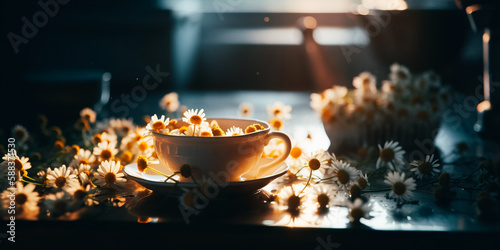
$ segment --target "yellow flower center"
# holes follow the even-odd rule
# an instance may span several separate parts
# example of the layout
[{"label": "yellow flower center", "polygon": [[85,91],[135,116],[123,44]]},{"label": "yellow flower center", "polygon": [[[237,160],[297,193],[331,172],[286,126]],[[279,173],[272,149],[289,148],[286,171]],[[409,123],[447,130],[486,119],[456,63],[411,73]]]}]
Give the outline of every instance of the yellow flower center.
[{"label": "yellow flower center", "polygon": [[251,125],[247,127],[246,126],[245,133],[251,133],[256,131],[256,130],[255,126]]},{"label": "yellow flower center", "polygon": [[213,135],[208,131],[204,131],[202,132],[201,132],[200,136],[203,137],[210,137]]},{"label": "yellow flower center", "polygon": [[187,130],[188,132],[188,127],[184,126],[183,126],[179,129],[179,133],[182,134],[186,132]]},{"label": "yellow flower center", "polygon": [[126,162],[127,163],[131,161],[133,156],[131,152],[127,151],[125,151],[121,156],[120,158],[122,162]]},{"label": "yellow flower center", "polygon": [[59,188],[65,187],[64,186],[66,183],[66,178],[61,176],[55,179],[55,185]]},{"label": "yellow flower center", "polygon": [[293,147],[290,152],[290,156],[295,159],[297,159],[302,155],[302,151],[301,148],[297,147]]},{"label": "yellow flower center", "polygon": [[406,185],[404,183],[400,182],[397,182],[393,184],[392,189],[395,194],[401,196],[399,195],[403,195],[406,191]]},{"label": "yellow flower center", "polygon": [[380,151],[379,155],[381,160],[385,162],[389,162],[393,160],[395,156],[395,152],[390,148],[384,148]]},{"label": "yellow flower center", "polygon": [[100,155],[103,160],[109,160],[111,159],[113,155],[111,151],[109,149],[105,149],[103,150],[102,150]]},{"label": "yellow flower center", "polygon": [[272,126],[279,130],[283,125],[282,121],[278,119],[274,120],[272,124],[274,125]]},{"label": "yellow flower center", "polygon": [[172,101],[168,100],[166,102],[166,107],[170,107],[170,106],[172,103]]},{"label": "yellow flower center", "polygon": [[80,189],[76,190],[73,194],[73,198],[74,196],[75,200],[80,200],[84,199],[87,194],[87,192],[86,191],[82,189]]},{"label": "yellow flower center", "polygon": [[80,166],[82,164],[88,164],[88,160],[83,158],[79,160],[78,166]]},{"label": "yellow flower center", "polygon": [[301,198],[296,195],[291,195],[288,199],[288,209],[291,210],[297,210],[299,207],[301,203]]},{"label": "yellow flower center", "polygon": [[145,142],[144,141],[142,142],[138,145],[140,151],[144,151],[149,148],[149,145]]},{"label": "yellow flower center", "polygon": [[276,116],[278,115],[282,112],[281,111],[280,109],[274,109],[273,113],[275,117]]},{"label": "yellow flower center", "polygon": [[157,121],[152,124],[152,128],[155,130],[160,130],[165,128],[165,124],[161,121],[159,120]]},{"label": "yellow flower center", "polygon": [[26,203],[27,201],[27,195],[23,193],[19,193],[15,195],[15,200],[16,204],[22,205]]},{"label": "yellow flower center", "polygon": [[310,160],[309,159],[308,165],[311,170],[318,170],[320,168],[321,164],[319,160],[314,158]]},{"label": "yellow flower center", "polygon": [[330,199],[327,194],[323,193],[322,193],[318,195],[317,198],[318,203],[321,208],[326,208],[329,203]]},{"label": "yellow flower center", "polygon": [[243,114],[248,114],[249,113],[249,109],[247,108],[243,108],[242,111]]},{"label": "yellow flower center", "polygon": [[218,127],[217,128],[213,128],[212,131],[213,136],[221,136],[225,135],[222,129]]},{"label": "yellow flower center", "polygon": [[423,161],[425,162],[421,162],[418,164],[418,168],[419,172],[425,175],[430,174],[432,170],[432,164],[428,162]]},{"label": "yellow flower center", "polygon": [[350,216],[352,217],[353,221],[358,222],[361,218],[365,216],[364,212],[361,208],[355,207],[356,208],[352,208],[350,212]]},{"label": "yellow flower center", "polygon": [[75,144],[75,145],[72,146],[71,151],[72,154],[77,154],[79,152],[80,148],[79,146]]},{"label": "yellow flower center", "polygon": [[55,151],[61,151],[64,147],[64,143],[61,141],[59,140],[55,142],[53,147]]},{"label": "yellow flower center", "polygon": [[341,169],[337,171],[337,178],[339,182],[339,183],[344,185],[348,183],[350,179],[349,173],[345,170],[343,169]]},{"label": "yellow flower center", "polygon": [[407,79],[408,76],[407,75],[404,71],[398,71],[397,74],[398,78],[403,80]]},{"label": "yellow flower center", "polygon": [[190,122],[193,124],[199,125],[200,123],[201,125],[202,119],[199,115],[192,115],[190,118]]},{"label": "yellow flower center", "polygon": [[265,128],[261,125],[256,123],[257,124],[253,124],[254,127],[258,130],[262,130]]},{"label": "yellow flower center", "polygon": [[25,131],[21,129],[16,129],[14,135],[15,138],[17,139],[21,139],[25,137],[26,135]]},{"label": "yellow flower center", "polygon": [[146,157],[142,155],[140,155],[139,157],[138,155],[137,162],[137,166],[139,171],[143,173],[147,168],[148,166],[148,161]]},{"label": "yellow flower center", "polygon": [[363,190],[364,189],[367,187],[368,183],[366,179],[364,178],[359,178],[357,182],[359,187]]},{"label": "yellow flower center", "polygon": [[92,140],[94,144],[98,144],[98,143],[102,142],[102,138],[100,134],[95,134],[92,138]]},{"label": "yellow flower center", "polygon": [[116,181],[116,175],[112,172],[108,172],[104,177],[104,182],[105,180],[106,184],[114,184]]},{"label": "yellow flower center", "polygon": [[22,162],[18,159],[16,158],[14,161],[15,168],[18,172],[19,171],[23,168],[23,166]]},{"label": "yellow flower center", "polygon": [[134,139],[136,140],[134,141],[138,141],[143,138],[141,135],[136,133],[136,135]]},{"label": "yellow flower center", "polygon": [[366,78],[363,78],[362,83],[364,87],[367,87],[370,83],[370,79],[368,77],[364,77]]}]

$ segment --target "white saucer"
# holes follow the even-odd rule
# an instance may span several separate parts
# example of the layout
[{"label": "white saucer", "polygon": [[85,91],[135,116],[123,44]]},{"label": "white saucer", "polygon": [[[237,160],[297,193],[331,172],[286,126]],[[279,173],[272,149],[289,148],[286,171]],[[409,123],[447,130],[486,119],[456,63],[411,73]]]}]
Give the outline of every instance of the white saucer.
[{"label": "white saucer", "polygon": [[[136,162],[131,164],[127,165],[122,169],[126,177],[135,181],[147,188],[158,192],[176,196],[181,195],[184,191],[181,189],[192,189],[197,187],[197,184],[190,182],[165,182],[166,177],[163,176],[148,170],[144,174],[138,171]],[[283,162],[267,173],[263,173],[255,179],[241,181],[221,183],[217,184],[217,180],[213,182],[219,187],[218,193],[225,196],[230,195],[247,195],[255,193],[261,188],[267,185],[275,179],[287,173],[289,168],[287,164]],[[168,175],[172,172],[164,166],[160,165],[157,165],[153,167]],[[257,163],[260,165],[271,161],[274,159],[263,158]]]}]

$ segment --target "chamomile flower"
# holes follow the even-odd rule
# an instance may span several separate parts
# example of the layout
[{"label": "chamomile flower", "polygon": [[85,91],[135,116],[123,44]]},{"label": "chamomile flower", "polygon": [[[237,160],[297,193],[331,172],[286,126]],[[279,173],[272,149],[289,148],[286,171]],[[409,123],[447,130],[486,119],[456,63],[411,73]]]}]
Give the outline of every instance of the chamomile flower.
[{"label": "chamomile flower", "polygon": [[359,176],[359,170],[356,169],[349,164],[351,163],[344,162],[341,160],[334,160],[332,164],[334,169],[333,171],[332,180],[336,182],[339,186],[340,187],[342,187],[346,189],[353,183],[354,183],[358,180]]},{"label": "chamomile flower", "polygon": [[377,92],[375,76],[368,72],[362,72],[361,74],[353,78],[353,86],[359,91],[364,94],[371,93],[375,93]]},{"label": "chamomile flower", "polygon": [[91,185],[81,185],[73,189],[68,191],[68,192],[72,197],[75,204],[72,205],[81,206],[81,204],[85,204],[87,206],[91,206],[96,203],[92,198],[91,195],[94,191],[96,189],[93,189]]},{"label": "chamomile flower", "polygon": [[14,163],[17,179],[19,179],[24,176],[27,176],[27,170],[32,168],[30,167],[32,167],[28,157],[24,157],[24,156],[20,158],[16,155],[14,156],[9,156],[9,154],[5,154],[2,158],[4,161],[0,164],[4,167],[2,170],[3,172],[7,172],[9,162],[14,162]]},{"label": "chamomile flower", "polygon": [[99,157],[99,161],[107,161],[111,160],[115,157],[119,150],[116,147],[116,143],[113,142],[109,143],[107,141],[103,141],[103,142],[98,143],[96,147],[94,147],[93,152],[94,155]]},{"label": "chamomile flower", "polygon": [[53,194],[49,194],[45,196],[44,204],[49,211],[49,215],[52,216],[58,216],[64,214],[69,211],[71,203],[71,200],[72,196],[68,193],[64,191],[63,191]]},{"label": "chamomile flower", "polygon": [[282,119],[291,119],[291,115],[290,113],[292,109],[293,108],[289,105],[285,105],[284,103],[277,101],[272,105],[268,106],[267,105],[267,110],[270,117],[272,117]]},{"label": "chamomile flower", "polygon": [[208,126],[206,125],[201,125],[199,129],[199,136],[204,137],[211,137],[213,136],[212,131],[212,129],[209,124]]},{"label": "chamomile flower", "polygon": [[206,120],[205,116],[204,109],[200,109],[198,112],[198,109],[194,110],[195,109],[189,109],[188,111],[184,112],[184,113],[183,121],[189,124],[200,125]]},{"label": "chamomile flower", "polygon": [[81,164],[83,164],[87,165],[92,164],[95,162],[96,158],[92,153],[90,150],[88,150],[80,148],[72,161],[71,160],[70,166],[74,168],[74,169],[78,168]]},{"label": "chamomile flower", "polygon": [[74,169],[74,173],[75,175],[79,175],[80,173],[84,173],[89,176],[92,176],[94,171],[92,167],[90,165],[81,163],[78,167]]},{"label": "chamomile flower", "polygon": [[12,134],[15,139],[23,142],[28,140],[29,136],[29,134],[27,130],[24,126],[20,125],[17,125],[12,128]]},{"label": "chamomile flower", "polygon": [[[20,214],[25,212],[29,213],[31,211],[38,211],[38,202],[40,198],[38,193],[34,191],[36,186],[30,183],[25,186],[23,186],[22,182],[18,181],[15,185],[15,194],[16,212],[16,216]],[[11,199],[10,198],[11,192],[10,188],[0,194],[0,197],[3,202],[3,208],[6,209],[10,206]]]},{"label": "chamomile flower", "polygon": [[287,159],[287,163],[289,163],[290,164],[292,168],[298,167],[302,158],[306,153],[305,151],[306,149],[302,144],[296,141],[293,141],[292,146],[292,150],[291,148],[290,153]]},{"label": "chamomile flower", "polygon": [[81,172],[78,174],[78,178],[79,180],[81,185],[85,186],[88,185],[92,185],[91,181],[90,180],[89,175],[85,172]]},{"label": "chamomile flower", "polygon": [[154,131],[158,131],[166,128],[166,127],[169,123],[169,118],[165,118],[165,115],[162,115],[158,120],[158,118],[156,114],[152,116],[151,117],[151,121],[147,124],[146,129],[146,130],[150,132]]},{"label": "chamomile flower", "polygon": [[330,163],[331,161],[330,155],[328,154],[324,151],[320,151],[315,153],[310,153],[309,155],[305,155],[302,159],[302,163],[303,165],[308,167],[311,171],[323,170],[323,171],[331,167]]},{"label": "chamomile flower", "polygon": [[441,171],[437,168],[441,165],[438,163],[438,159],[434,159],[434,154],[426,156],[424,161],[414,161],[410,163],[410,166],[412,166],[411,171],[416,175],[418,179],[423,179],[424,177],[431,176],[440,172]]},{"label": "chamomile flower", "polygon": [[126,136],[129,132],[134,130],[135,129],[135,125],[134,125],[132,120],[130,119],[126,119],[123,118],[119,119],[110,119],[109,122],[109,126],[112,128],[114,132],[122,137]]},{"label": "chamomile flower", "polygon": [[94,123],[96,120],[96,112],[93,110],[87,107],[80,111],[80,116],[81,118],[86,120],[91,123]]},{"label": "chamomile flower", "polygon": [[410,178],[405,179],[405,173],[391,172],[389,172],[384,182],[392,186],[392,189],[389,195],[399,201],[403,200],[407,200],[411,198],[413,196],[413,192],[416,188],[416,184],[414,179],[410,177]]},{"label": "chamomile flower", "polygon": [[248,117],[252,115],[254,109],[252,104],[248,103],[242,103],[239,105],[238,114],[243,117]]},{"label": "chamomile flower", "polygon": [[377,169],[383,166],[389,166],[391,170],[395,170],[400,167],[404,164],[404,156],[405,152],[399,144],[398,142],[394,141],[386,141],[383,147],[381,147],[380,143],[378,146],[380,150],[379,153],[379,157],[377,161],[376,166]]},{"label": "chamomile flower", "polygon": [[122,152],[129,152],[134,155],[138,153],[139,150],[138,145],[138,141],[142,139],[143,138],[141,134],[141,136],[136,136],[135,133],[130,133],[120,141],[120,147],[119,147]]},{"label": "chamomile flower", "polygon": [[278,118],[274,118],[268,121],[268,122],[270,125],[272,129],[278,131],[283,129],[284,125],[284,124],[283,120],[282,120]]},{"label": "chamomile flower", "polygon": [[126,179],[124,178],[124,174],[119,171],[121,167],[120,162],[110,161],[105,161],[101,163],[95,175],[96,179],[96,184],[101,186],[112,187],[121,187],[125,185]]},{"label": "chamomile flower", "polygon": [[316,205],[320,208],[328,208],[333,206],[334,204],[335,190],[333,185],[327,184],[318,184],[314,186],[313,187],[312,192],[310,196],[312,200],[310,201],[314,204],[318,204]]},{"label": "chamomile flower", "polygon": [[370,184],[366,173],[365,174],[361,173],[361,171],[360,170],[360,175],[358,180],[357,181],[357,185],[361,188],[359,189],[363,190],[367,187],[371,185]]},{"label": "chamomile flower", "polygon": [[390,66],[390,70],[391,72],[389,76],[390,80],[396,83],[401,83],[399,84],[405,85],[409,84],[411,80],[411,74],[409,70],[406,66],[398,64],[399,63],[395,63]]},{"label": "chamomile flower", "polygon": [[369,214],[371,210],[371,206],[367,203],[363,203],[362,199],[358,198],[353,202],[352,202],[348,200],[346,202],[346,206],[348,207],[349,211],[349,218],[351,222],[359,222],[361,218],[366,218],[367,220],[370,216]]},{"label": "chamomile flower", "polygon": [[113,132],[109,132],[105,131],[105,132],[94,134],[94,136],[92,138],[92,142],[96,145],[101,142],[116,143],[117,143],[117,135]]},{"label": "chamomile flower", "polygon": [[212,132],[212,135],[215,136],[224,136],[225,134],[223,130],[218,126],[217,127],[213,127],[211,128]]},{"label": "chamomile flower", "polygon": [[160,108],[167,111],[168,112],[175,112],[179,108],[180,104],[178,97],[178,95],[176,92],[172,92],[168,94],[167,94],[160,100],[159,104]]},{"label": "chamomile flower", "polygon": [[324,90],[321,94],[317,94],[315,93],[311,94],[311,99],[310,106],[315,110],[320,111],[326,108],[327,109],[331,109],[333,105],[334,106],[338,104],[343,104],[344,102],[344,98],[348,92],[348,88],[341,86],[333,86],[332,88]]},{"label": "chamomile flower", "polygon": [[244,134],[244,131],[239,127],[233,126],[227,130],[225,134],[227,135],[225,136],[233,136],[240,135]]},{"label": "chamomile flower", "polygon": [[65,190],[72,188],[78,185],[79,185],[79,183],[77,177],[74,173],[73,168],[69,167],[66,167],[66,165],[62,165],[62,166],[53,170],[50,168],[48,168],[46,177],[47,187],[52,187]]},{"label": "chamomile flower", "polygon": [[284,186],[279,192],[277,196],[277,200],[280,205],[287,210],[291,212],[295,212],[300,210],[302,207],[304,201],[303,199],[304,197],[304,193],[298,193],[294,190],[293,186]]}]

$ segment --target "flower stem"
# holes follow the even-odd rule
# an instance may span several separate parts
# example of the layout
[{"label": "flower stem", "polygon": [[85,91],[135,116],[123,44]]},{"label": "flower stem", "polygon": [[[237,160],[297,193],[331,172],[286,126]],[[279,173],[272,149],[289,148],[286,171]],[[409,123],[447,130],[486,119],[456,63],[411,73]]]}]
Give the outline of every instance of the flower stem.
[{"label": "flower stem", "polygon": [[28,183],[35,184],[33,185],[45,186],[45,184],[43,184],[31,181],[26,180],[21,178],[21,180],[20,181]]},{"label": "flower stem", "polygon": [[155,168],[148,166],[147,168],[152,171],[165,177],[170,178],[169,176],[165,174],[160,171],[155,169]]},{"label": "flower stem", "polygon": [[[181,172],[175,172],[171,175],[169,176],[165,176],[168,178],[163,182],[166,182],[171,179],[171,178]],[[178,181],[174,179],[172,179],[173,181],[177,183]]]},{"label": "flower stem", "polygon": [[303,189],[298,193],[301,194],[306,188],[309,184],[312,177],[312,170],[310,170],[310,174],[307,182]]}]

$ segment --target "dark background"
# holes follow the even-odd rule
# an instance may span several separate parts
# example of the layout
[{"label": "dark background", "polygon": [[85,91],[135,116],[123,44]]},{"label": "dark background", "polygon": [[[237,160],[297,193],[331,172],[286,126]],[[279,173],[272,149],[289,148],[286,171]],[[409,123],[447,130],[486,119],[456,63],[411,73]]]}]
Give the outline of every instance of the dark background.
[{"label": "dark background", "polygon": [[[317,92],[327,87],[316,81],[315,72],[310,63],[305,45],[221,44],[208,42],[214,34],[213,30],[228,29],[297,27],[298,18],[309,15],[316,18],[318,26],[357,27],[363,28],[373,17],[347,13],[255,13],[234,11],[225,13],[221,21],[219,13],[187,14],[160,7],[157,1],[110,0],[106,1],[89,0],[85,1],[74,0],[64,5],[59,5],[59,9],[27,44],[21,44],[17,55],[7,37],[10,32],[21,35],[24,17],[31,21],[34,15],[42,9],[36,1],[1,1],[2,24],[1,31],[1,85],[2,129],[7,135],[14,124],[22,124],[30,128],[37,114],[44,112],[54,124],[62,124],[74,121],[83,107],[92,107],[99,99],[99,84],[105,71],[111,73],[111,99],[120,98],[121,93],[130,94],[134,87],[141,86],[143,78],[148,74],[146,67],[159,67],[161,72],[170,72],[157,87],[147,92],[162,95],[171,91],[210,90],[224,91],[233,90],[273,90]],[[466,94],[473,94],[482,72],[481,55],[481,34],[472,32],[465,13],[453,4],[449,8],[411,9],[391,13],[391,21],[377,35],[370,37],[370,44],[353,55],[349,63],[342,52],[342,46],[319,46],[325,67],[331,69],[327,82],[351,87],[352,78],[363,71],[369,71],[376,75],[379,83],[388,76],[390,66],[394,61],[406,65],[415,73],[431,69],[442,76],[443,82]],[[269,16],[270,22],[262,21]]]}]

